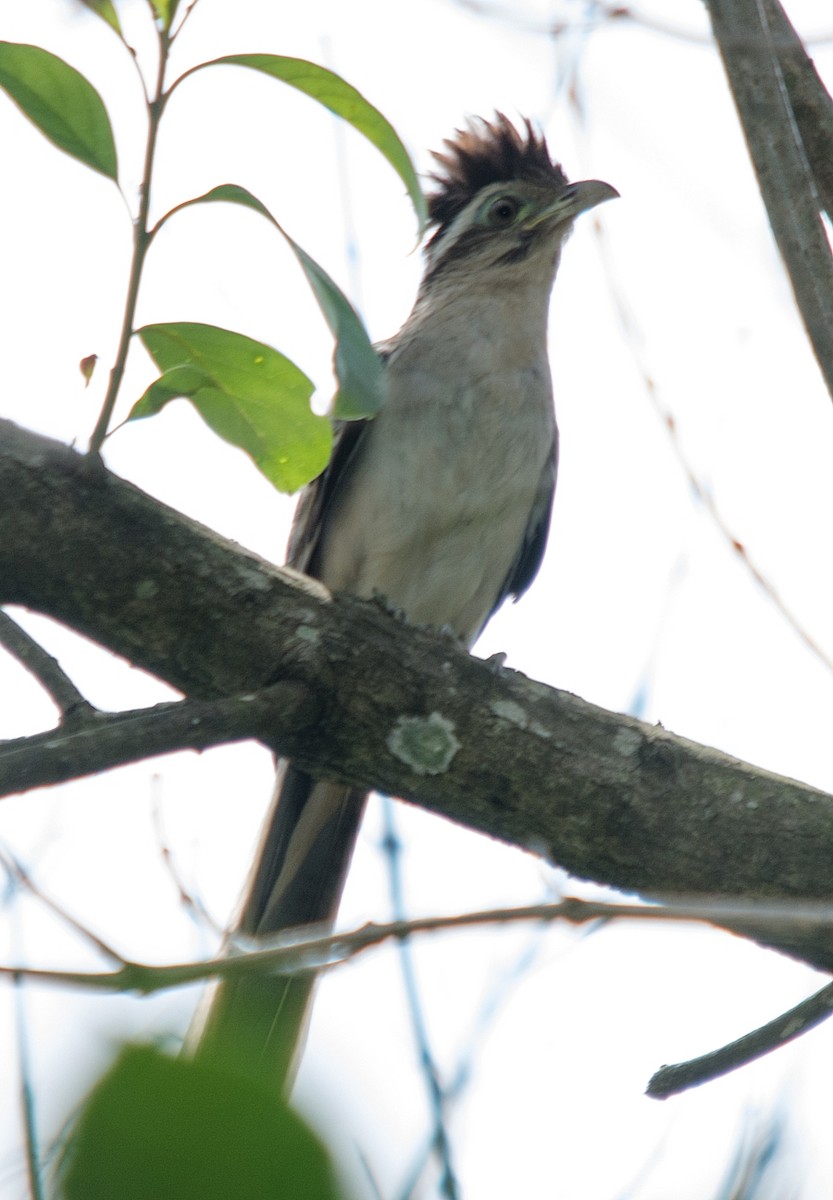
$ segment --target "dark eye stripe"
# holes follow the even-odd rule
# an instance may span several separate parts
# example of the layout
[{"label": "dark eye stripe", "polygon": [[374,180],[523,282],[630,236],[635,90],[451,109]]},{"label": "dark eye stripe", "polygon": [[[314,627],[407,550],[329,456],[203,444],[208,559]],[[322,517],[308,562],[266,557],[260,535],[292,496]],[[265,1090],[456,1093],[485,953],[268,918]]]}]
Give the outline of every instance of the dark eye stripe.
[{"label": "dark eye stripe", "polygon": [[516,244],[508,251],[497,260],[499,264],[509,264],[521,262],[527,258],[534,244],[534,235],[530,232],[519,234]]}]

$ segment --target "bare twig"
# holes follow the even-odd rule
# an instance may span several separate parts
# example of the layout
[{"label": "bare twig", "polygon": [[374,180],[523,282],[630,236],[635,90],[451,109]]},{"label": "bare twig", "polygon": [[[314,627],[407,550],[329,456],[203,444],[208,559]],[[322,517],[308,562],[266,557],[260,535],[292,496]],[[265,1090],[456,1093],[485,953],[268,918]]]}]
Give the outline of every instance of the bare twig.
[{"label": "bare twig", "polygon": [[[660,388],[640,348],[645,342],[636,315],[614,269],[604,224],[597,219],[592,222],[597,246],[609,293],[627,345],[648,398],[669,436],[674,453],[691,489],[725,542],[806,647],[827,669],[833,672],[833,659],[794,613],[774,584],[750,555],[743,541],[725,519],[712,492],[704,483],[683,448],[675,417],[663,400]],[[816,72],[797,37],[779,7],[785,24],[776,26],[773,34],[792,68],[789,86],[794,105],[803,105],[802,134],[807,137],[813,126],[814,118],[825,107],[819,89],[829,105],[830,99],[817,77],[818,89],[807,84],[807,75],[798,73],[796,60],[800,55],[802,67],[805,59],[811,71]],[[816,133],[816,174],[823,177],[833,197],[833,130],[825,153],[819,153],[818,144],[821,133]],[[585,124],[584,107],[574,98],[573,109],[583,132]],[[771,11],[778,7],[777,0],[762,0]],[[751,53],[749,38],[742,42]]]},{"label": "bare twig", "polygon": [[[152,814],[152,818],[159,851],[165,868],[178,894],[181,905],[201,929],[208,929],[219,937],[223,935],[223,929],[213,918],[199,898],[194,895],[186,885],[181,875],[173,853],[169,845],[160,806],[157,795],[155,793]],[[159,776],[153,776],[153,784],[158,785]]]},{"label": "bare twig", "polygon": [[[458,1200],[459,1190],[452,1159],[451,1143],[446,1122],[446,1105],[447,1097],[431,1045],[418,984],[410,939],[400,937],[398,941],[399,959],[410,1022],[428,1095],[432,1126],[431,1143],[440,1165],[440,1194],[450,1200]],[[406,909],[401,864],[402,846],[397,829],[393,803],[388,797],[383,800],[384,844],[391,904],[395,920],[405,919]]]},{"label": "bare twig", "polygon": [[833,1015],[833,984],[829,984],[794,1007],[763,1026],[718,1049],[686,1062],[663,1066],[652,1076],[645,1093],[651,1098],[664,1099],[735,1070],[794,1040]]},{"label": "bare twig", "polygon": [[199,750],[256,737],[268,745],[282,731],[303,728],[314,720],[319,708],[310,689],[299,683],[282,682],[253,693],[212,700],[189,700],[164,703],[153,707],[112,714],[96,712],[87,720],[73,723],[72,727],[0,743],[0,797],[77,778],[180,749]]},{"label": "bare twig", "polygon": [[[708,35],[670,24],[648,12],[636,10],[623,3],[598,3],[584,7],[582,17],[568,20],[540,20],[522,15],[510,4],[487,3],[482,0],[451,0],[455,6],[488,20],[498,21],[514,30],[535,36],[557,38],[569,33],[593,32],[606,23],[628,24],[647,29],[673,39],[699,45],[710,45],[712,40]],[[833,30],[820,32],[807,40],[810,45],[822,45],[833,41]],[[754,44],[754,35],[743,39],[745,43]]]},{"label": "bare twig", "polygon": [[0,858],[6,870],[17,885],[27,890],[62,921],[87,941],[103,956],[120,965],[125,962],[124,957],[86,926],[71,915],[56,901],[43,892],[9,850],[0,845]]},{"label": "bare twig", "polygon": [[438,932],[492,924],[564,920],[576,925],[601,920],[701,921],[717,925],[753,924],[760,929],[801,926],[830,928],[833,924],[833,903],[727,901],[680,898],[667,900],[660,905],[613,904],[568,898],[555,903],[483,910],[452,916],[425,917],[382,923],[370,923],[353,931],[279,938],[251,951],[239,938],[231,955],[212,959],[157,966],[125,960],[118,970],[102,972],[45,969],[0,964],[0,976],[19,976],[52,985],[71,986],[99,992],[147,994],[214,978],[233,978],[261,974],[295,974],[335,966],[388,940],[405,938],[421,933]]},{"label": "bare twig", "polygon": [[[675,899],[660,906],[612,904],[566,898],[556,903],[468,913],[462,915],[398,920],[385,924],[370,924],[351,932],[301,937],[289,942],[285,936],[265,949],[247,950],[206,961],[154,966],[123,960],[50,902],[50,906],[120,963],[116,970],[108,972],[78,972],[0,965],[0,976],[8,976],[19,987],[22,979],[99,991],[150,993],[211,978],[277,973],[290,974],[331,967],[391,938],[402,941],[417,933],[442,931],[484,924],[563,920],[576,924],[614,920],[698,920],[722,924],[753,922],[760,928],[786,923],[833,924],[833,904],[782,904]],[[661,1068],[648,1083],[647,1095],[662,1099],[735,1069],[793,1040],[833,1014],[833,983],[768,1024],[725,1047],[694,1060]]]},{"label": "bare twig", "polygon": [[711,490],[704,484],[687,455],[680,439],[676,419],[663,400],[660,388],[649,368],[639,347],[643,340],[639,333],[637,320],[618,280],[612,263],[604,228],[597,220],[594,227],[601,261],[613,305],[647,396],[669,436],[673,451],[690,487],[725,542],[808,650],[829,670],[833,673],[833,659],[793,612],[774,584],[749,554],[744,543],[724,517]]},{"label": "bare twig", "polygon": [[[446,1112],[459,1102],[471,1081],[480,1048],[485,1041],[510,994],[530,972],[543,947],[543,927],[539,926],[531,935],[525,946],[498,978],[491,981],[489,989],[472,1020],[468,1022],[468,1039],[448,1076],[444,1091]],[[411,1200],[419,1194],[419,1184],[433,1149],[433,1139],[429,1138],[415,1151],[412,1161],[404,1175],[404,1181],[397,1194],[398,1200]],[[595,935],[605,924],[604,919],[587,923],[580,929],[576,930],[574,938],[555,956],[558,960],[574,951],[587,937]]]},{"label": "bare twig", "polygon": [[63,722],[69,717],[87,716],[94,711],[93,706],[84,697],[56,660],[15,621],[5,612],[0,609],[0,644],[36,678],[57,705]]},{"label": "bare twig", "polygon": [[[40,1147],[38,1135],[35,1096],[32,1080],[32,1071],[29,1032],[25,1002],[25,985],[23,977],[18,974],[13,976],[13,1006],[20,1084],[20,1103],[24,1137],[30,1200],[44,1200]],[[22,934],[19,909],[15,908],[12,915],[12,941],[16,953],[22,956]]]},{"label": "bare twig", "polygon": [[41,1167],[41,1156],[36,1119],[35,1096],[33,1087],[28,1030],[24,1000],[24,983],[20,976],[14,976],[14,989],[16,1036],[20,1074],[20,1099],[24,1131],[30,1200],[45,1200]]},{"label": "bare twig", "polygon": [[188,3],[176,29],[171,31],[169,38],[169,43],[171,46],[181,32],[186,22],[190,17],[199,0],[190,0],[190,3]]}]

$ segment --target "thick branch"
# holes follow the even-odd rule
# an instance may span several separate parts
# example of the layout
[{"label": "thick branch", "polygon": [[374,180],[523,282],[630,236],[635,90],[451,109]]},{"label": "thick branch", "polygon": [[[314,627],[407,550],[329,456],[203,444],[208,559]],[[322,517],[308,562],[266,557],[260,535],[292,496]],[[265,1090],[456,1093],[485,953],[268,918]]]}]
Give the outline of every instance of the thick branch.
[{"label": "thick branch", "polygon": [[820,215],[820,207],[829,203],[830,147],[826,141],[832,129],[830,101],[777,0],[707,0],[707,7],[776,242],[788,272],[801,315],[827,386],[833,396],[833,259]]},{"label": "thick branch", "polygon": [[[507,842],[542,853],[577,875],[649,895],[685,893],[753,897],[832,899],[833,799],[818,790],[746,765],[720,753],[471,658],[451,642],[404,626],[377,605],[329,595],[320,585],[267,563],[216,536],[59,444],[0,422],[0,603],[21,603],[54,617],[152,672],[188,695],[206,698],[244,693],[281,681],[298,681],[326,700],[314,727],[292,730],[291,752],[300,765],[322,776],[404,797]],[[782,928],[771,934],[743,919],[732,926],[821,966],[833,965],[833,935],[824,929]]]},{"label": "thick branch", "polygon": [[815,179],[820,199],[829,218],[833,221],[833,102],[822,81],[815,66],[778,0],[763,0],[763,7],[772,42],[777,52],[782,76],[805,151]]}]

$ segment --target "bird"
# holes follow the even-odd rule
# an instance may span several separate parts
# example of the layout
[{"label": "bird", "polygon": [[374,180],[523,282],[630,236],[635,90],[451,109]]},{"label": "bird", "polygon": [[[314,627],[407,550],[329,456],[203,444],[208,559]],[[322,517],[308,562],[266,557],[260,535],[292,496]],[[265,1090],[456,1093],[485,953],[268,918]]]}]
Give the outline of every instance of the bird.
[{"label": "bird", "polygon": [[[547,540],[557,475],[558,443],[547,342],[549,300],[564,245],[578,216],[619,195],[611,185],[598,180],[570,181],[529,118],[517,125],[499,111],[492,119],[472,118],[434,153],[424,271],[412,311],[398,334],[377,347],[383,366],[384,402],[376,418],[339,423],[329,466],[300,495],[290,535],[287,562],[337,592],[383,598],[411,624],[451,633],[470,649],[489,619],[507,598],[524,594],[539,570]],[[366,801],[366,793],[312,776],[282,761],[271,809],[230,938],[255,943],[298,928],[333,925]],[[282,1089],[291,1085],[316,980],[311,973],[239,977],[219,982],[198,1025],[197,1053],[219,1055],[235,1069]]]}]

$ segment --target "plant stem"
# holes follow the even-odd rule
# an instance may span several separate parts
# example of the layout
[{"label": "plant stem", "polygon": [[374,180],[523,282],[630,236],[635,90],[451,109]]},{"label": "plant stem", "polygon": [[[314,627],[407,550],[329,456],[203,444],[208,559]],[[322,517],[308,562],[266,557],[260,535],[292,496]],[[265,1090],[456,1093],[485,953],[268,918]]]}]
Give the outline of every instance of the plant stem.
[{"label": "plant stem", "polygon": [[167,31],[159,30],[159,56],[156,83],[152,97],[147,100],[148,127],[138,213],[133,228],[133,249],[123,319],[116,356],[110,375],[106,396],[89,444],[89,454],[98,455],[106,437],[123,377],[133,329],[136,305],[145,257],[151,240],[148,231],[148,220],[152,174],[159,126],[167,98],[163,87],[170,43]]},{"label": "plant stem", "polygon": [[199,0],[191,0],[176,30],[170,33],[169,40],[171,44],[179,34]]}]

